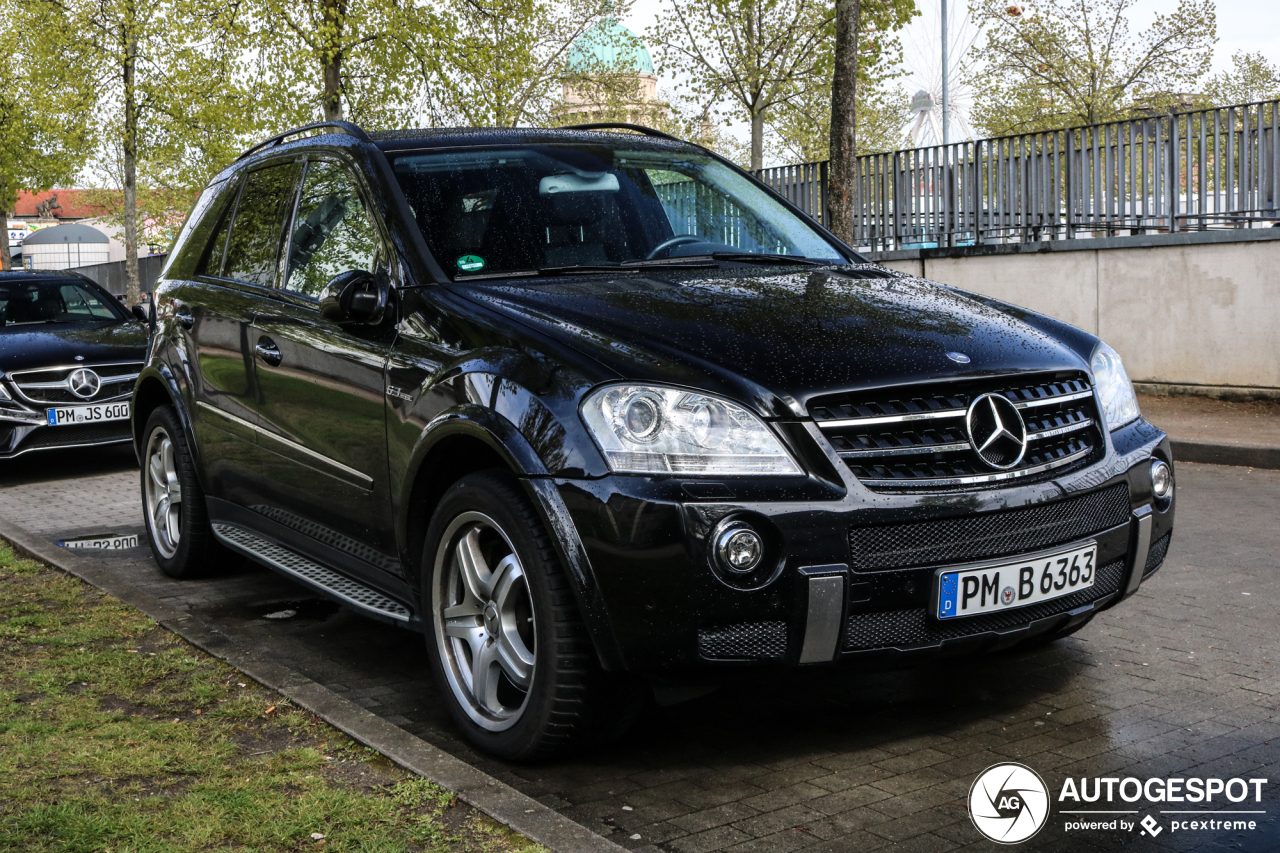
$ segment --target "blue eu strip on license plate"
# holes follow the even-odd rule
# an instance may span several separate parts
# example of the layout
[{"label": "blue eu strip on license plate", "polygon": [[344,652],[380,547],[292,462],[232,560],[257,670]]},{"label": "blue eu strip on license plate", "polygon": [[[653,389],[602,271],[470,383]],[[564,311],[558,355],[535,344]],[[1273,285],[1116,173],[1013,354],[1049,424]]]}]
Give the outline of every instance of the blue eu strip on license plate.
[{"label": "blue eu strip on license plate", "polygon": [[47,417],[48,425],[57,425],[57,414],[55,409],[47,409]]}]

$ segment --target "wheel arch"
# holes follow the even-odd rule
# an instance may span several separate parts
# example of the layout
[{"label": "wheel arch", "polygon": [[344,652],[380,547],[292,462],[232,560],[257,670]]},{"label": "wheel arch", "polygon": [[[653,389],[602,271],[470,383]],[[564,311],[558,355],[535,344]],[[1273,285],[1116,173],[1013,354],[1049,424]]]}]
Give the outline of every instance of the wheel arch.
[{"label": "wheel arch", "polygon": [[609,671],[623,668],[620,652],[585,550],[560,495],[537,453],[516,427],[491,408],[466,403],[436,417],[425,428],[414,451],[399,512],[402,559],[411,574],[411,584],[421,588],[420,566],[429,522],[444,493],[460,478],[475,471],[497,468],[513,474],[536,509],[551,538],[571,583],[573,593],[602,666]]}]

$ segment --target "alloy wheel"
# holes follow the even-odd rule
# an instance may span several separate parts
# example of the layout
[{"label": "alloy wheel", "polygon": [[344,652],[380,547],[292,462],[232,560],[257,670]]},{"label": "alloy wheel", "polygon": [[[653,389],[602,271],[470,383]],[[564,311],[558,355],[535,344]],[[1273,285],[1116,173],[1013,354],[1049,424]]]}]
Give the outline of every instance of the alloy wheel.
[{"label": "alloy wheel", "polygon": [[148,443],[146,457],[147,473],[145,494],[147,515],[152,537],[157,549],[166,559],[173,557],[178,548],[181,536],[182,506],[182,488],[175,462],[174,443],[162,427],[152,431]]},{"label": "alloy wheel", "polygon": [[531,596],[524,568],[508,536],[493,519],[479,512],[464,512],[450,524],[440,542],[435,561],[432,600],[436,639],[448,684],[467,714],[478,725],[490,731],[502,731],[516,724],[527,705],[536,670],[536,626]]}]

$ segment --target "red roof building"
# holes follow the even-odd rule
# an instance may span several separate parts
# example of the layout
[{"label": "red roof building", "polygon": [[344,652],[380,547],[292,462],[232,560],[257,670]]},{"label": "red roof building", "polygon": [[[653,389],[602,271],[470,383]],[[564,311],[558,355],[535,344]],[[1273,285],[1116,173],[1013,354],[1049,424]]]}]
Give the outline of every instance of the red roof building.
[{"label": "red roof building", "polygon": [[[10,215],[10,219],[29,219],[52,218],[62,221],[73,221],[102,215],[103,211],[100,206],[89,201],[87,191],[72,189],[54,189],[39,193],[21,192]],[[42,203],[53,201],[55,206],[51,206],[48,217],[41,217],[39,207]]]}]

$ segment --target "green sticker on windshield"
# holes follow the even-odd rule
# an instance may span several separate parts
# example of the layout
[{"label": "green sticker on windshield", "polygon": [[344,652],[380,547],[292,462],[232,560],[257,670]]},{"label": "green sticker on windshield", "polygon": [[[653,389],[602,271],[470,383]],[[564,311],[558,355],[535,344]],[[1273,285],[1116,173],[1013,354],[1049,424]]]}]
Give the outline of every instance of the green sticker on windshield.
[{"label": "green sticker on windshield", "polygon": [[486,263],[483,258],[473,255],[463,255],[457,259],[456,263],[458,268],[465,272],[476,272],[482,270]]}]

